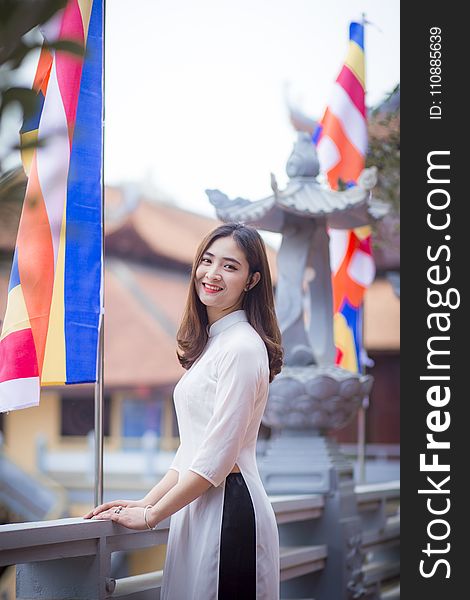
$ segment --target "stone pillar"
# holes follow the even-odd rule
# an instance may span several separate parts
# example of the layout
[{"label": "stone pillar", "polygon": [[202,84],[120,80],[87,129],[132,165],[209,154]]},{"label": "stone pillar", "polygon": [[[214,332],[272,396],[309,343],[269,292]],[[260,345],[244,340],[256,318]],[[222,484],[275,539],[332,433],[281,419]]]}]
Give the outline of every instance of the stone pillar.
[{"label": "stone pillar", "polygon": [[302,367],[285,367],[271,385],[269,399],[263,422],[272,428],[273,434],[258,462],[261,478],[268,494],[322,494],[325,502],[323,516],[315,522],[314,529],[299,538],[299,531],[288,527],[280,528],[280,545],[327,545],[328,553],[325,569],[320,573],[284,582],[281,587],[284,597],[313,597],[325,600],[356,600],[364,595],[362,566],[363,558],[361,547],[361,524],[356,503],[353,466],[340,452],[337,443],[326,436],[326,430],[343,427],[355,415],[363,397],[369,393],[373,378],[352,373],[333,366],[308,366]]},{"label": "stone pillar", "polygon": [[[103,600],[109,597],[110,557],[109,552],[102,552],[97,549],[95,555],[64,558],[17,565],[16,586],[16,599],[21,600],[63,600],[67,599],[80,600]],[[84,543],[97,545],[94,540],[83,540]],[[67,555],[67,544],[64,543],[64,554]]]}]

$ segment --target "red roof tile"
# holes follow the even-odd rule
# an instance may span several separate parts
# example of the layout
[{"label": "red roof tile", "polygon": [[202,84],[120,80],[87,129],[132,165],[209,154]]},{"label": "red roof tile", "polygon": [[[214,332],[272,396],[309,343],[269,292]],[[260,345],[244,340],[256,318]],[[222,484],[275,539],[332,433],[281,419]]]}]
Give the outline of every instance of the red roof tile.
[{"label": "red roof tile", "polygon": [[[169,327],[165,328],[126,285],[111,270],[106,269],[105,279],[105,384],[114,387],[133,387],[139,385],[158,386],[170,384],[179,379],[184,371],[177,360],[175,336],[170,334],[167,329],[176,329],[177,321],[169,320]],[[158,274],[153,285],[161,285],[166,279],[164,275]]]},{"label": "red roof tile", "polygon": [[[106,226],[106,241],[111,254],[119,249],[120,256],[133,250],[137,258],[142,260],[146,252],[151,259],[150,255],[153,251],[154,256],[187,265],[191,265],[197,248],[199,244],[206,234],[219,225],[221,221],[185,210],[176,206],[142,199],[134,210],[117,218],[112,216],[123,212],[125,199],[121,192],[112,188],[107,188],[106,193],[110,200],[109,215]],[[267,253],[273,281],[277,280],[276,253],[271,247],[267,245]],[[121,193],[121,204],[117,196]]]}]

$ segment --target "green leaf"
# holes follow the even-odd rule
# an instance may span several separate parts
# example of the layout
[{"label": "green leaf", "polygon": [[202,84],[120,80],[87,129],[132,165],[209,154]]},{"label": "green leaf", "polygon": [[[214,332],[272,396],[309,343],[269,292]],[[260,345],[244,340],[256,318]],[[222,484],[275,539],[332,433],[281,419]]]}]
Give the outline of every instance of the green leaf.
[{"label": "green leaf", "polygon": [[4,91],[2,94],[0,106],[0,118],[6,106],[13,103],[19,103],[22,109],[24,118],[27,118],[33,115],[35,111],[37,99],[37,93],[33,90],[29,88],[17,87],[11,87]]},{"label": "green leaf", "polygon": [[85,49],[83,44],[77,42],[72,40],[61,40],[46,45],[46,48],[57,51],[67,52],[76,56],[83,57],[85,53]]}]

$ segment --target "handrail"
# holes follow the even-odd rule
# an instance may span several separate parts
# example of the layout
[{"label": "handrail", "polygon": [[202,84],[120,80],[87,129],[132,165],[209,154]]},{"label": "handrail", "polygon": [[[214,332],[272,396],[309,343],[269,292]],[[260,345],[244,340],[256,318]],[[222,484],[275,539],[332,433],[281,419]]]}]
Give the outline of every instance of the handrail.
[{"label": "handrail", "polygon": [[[139,598],[148,589],[157,594],[162,582],[162,571],[115,579],[111,577],[111,552],[127,551],[167,544],[170,518],[160,523],[155,531],[133,531],[110,521],[69,518],[50,521],[19,523],[0,526],[0,565],[20,564],[20,580],[24,582],[38,572],[38,564],[34,565],[31,571],[25,570],[25,563],[37,563],[59,559],[60,570],[64,569],[71,581],[78,581],[83,570],[72,565],[68,559],[93,561],[95,556],[99,556],[100,571],[92,577],[99,577],[100,592],[93,591],[92,596],[102,598]],[[320,573],[315,577],[325,578],[328,570],[328,546],[323,542],[328,516],[323,514],[329,497],[318,494],[302,495],[281,495],[269,497],[279,528],[281,541],[280,556],[280,579],[283,585],[290,585],[289,581],[307,574]],[[363,568],[364,584],[370,590],[382,589],[382,584],[395,582],[399,573],[399,563],[396,557],[399,543],[399,513],[388,517],[384,508],[399,498],[399,481],[380,484],[356,486],[357,502],[363,524],[361,548],[367,553],[367,561]]]},{"label": "handrail", "polygon": [[291,495],[282,495],[270,497],[271,503],[273,507],[278,525],[291,522],[295,522],[313,519],[321,517],[325,503],[324,496],[319,495],[307,495],[303,496]]},{"label": "handrail", "polygon": [[390,498],[400,497],[400,480],[370,484],[360,484],[355,486],[355,492],[358,498],[358,501],[364,501],[366,502],[372,499],[385,497]]},{"label": "handrail", "polygon": [[[135,531],[104,520],[91,520],[80,518],[66,518],[57,520],[9,524],[0,526],[0,566],[13,564],[55,559],[55,558],[92,555],[96,552],[96,539],[106,539],[110,551],[129,549],[139,547],[143,548],[160,544],[166,544],[170,519],[166,519],[160,523],[155,531]],[[324,502],[323,497],[318,495],[274,496],[270,498],[278,523],[297,521],[320,517]]]},{"label": "handrail", "polygon": [[108,590],[112,592],[113,598],[127,595],[133,593],[155,589],[161,586],[163,575],[163,570],[159,570],[152,572],[113,580],[114,584],[112,582]]},{"label": "handrail", "polygon": [[[400,444],[375,444],[371,443],[366,445],[365,450],[366,457],[371,457],[376,458],[379,460],[398,460],[400,457]],[[339,446],[341,453],[348,456],[357,456],[358,452],[358,448],[357,444],[347,443],[341,443]]]},{"label": "handrail", "polygon": [[110,552],[120,549],[126,549],[143,548],[166,543],[168,534],[169,519],[164,520],[155,531],[134,531],[109,521],[101,520],[87,520],[80,518],[69,518],[58,520],[10,524],[0,526],[0,566],[15,564],[58,559],[67,557],[95,555],[97,550],[96,544],[97,540],[106,540]]}]

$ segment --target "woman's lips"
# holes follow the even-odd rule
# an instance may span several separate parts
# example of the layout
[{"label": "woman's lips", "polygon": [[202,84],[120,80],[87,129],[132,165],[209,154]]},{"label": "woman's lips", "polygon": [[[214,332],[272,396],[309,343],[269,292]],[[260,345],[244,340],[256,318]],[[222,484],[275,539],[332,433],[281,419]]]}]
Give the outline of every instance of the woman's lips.
[{"label": "woman's lips", "polygon": [[215,294],[221,291],[223,289],[218,286],[210,286],[210,284],[202,283],[203,286],[205,291],[210,294]]}]

